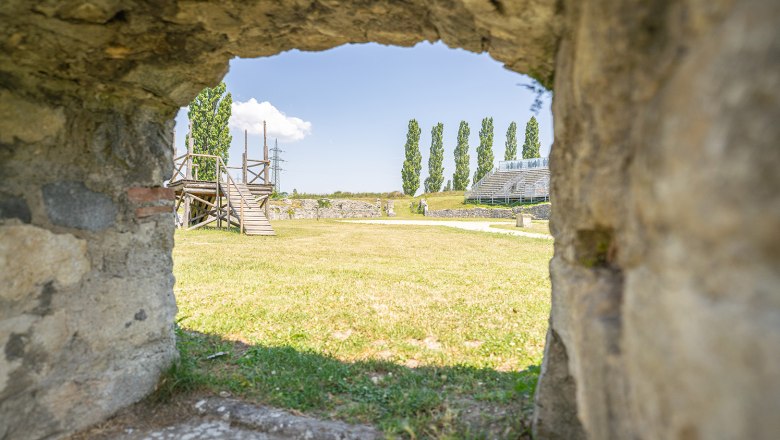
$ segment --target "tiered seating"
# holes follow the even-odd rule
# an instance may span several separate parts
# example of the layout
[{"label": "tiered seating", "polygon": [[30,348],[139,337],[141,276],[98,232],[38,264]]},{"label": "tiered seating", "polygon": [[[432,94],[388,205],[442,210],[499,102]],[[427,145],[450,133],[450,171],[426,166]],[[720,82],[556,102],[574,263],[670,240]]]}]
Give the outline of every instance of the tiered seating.
[{"label": "tiered seating", "polygon": [[504,187],[522,177],[524,170],[510,170],[508,171],[494,171],[487,175],[473,186],[469,196],[471,198],[490,198],[501,192]]},{"label": "tiered seating", "polygon": [[510,169],[498,169],[487,175],[473,186],[471,191],[466,193],[466,199],[484,203],[497,203],[513,201],[532,201],[549,199],[549,168],[544,167],[536,168]]}]

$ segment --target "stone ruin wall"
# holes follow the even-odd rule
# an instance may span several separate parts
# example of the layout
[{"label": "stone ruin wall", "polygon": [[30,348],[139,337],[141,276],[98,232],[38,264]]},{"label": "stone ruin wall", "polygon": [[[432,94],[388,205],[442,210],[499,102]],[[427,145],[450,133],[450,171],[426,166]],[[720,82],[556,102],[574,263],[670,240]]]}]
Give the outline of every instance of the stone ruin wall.
[{"label": "stone ruin wall", "polygon": [[374,203],[356,200],[342,199],[327,199],[330,205],[325,207],[320,207],[318,199],[285,199],[279,202],[272,202],[269,209],[269,220],[305,219],[335,219],[358,218],[368,218],[381,217],[383,212],[380,200]]},{"label": "stone ruin wall", "polygon": [[776,412],[780,386],[780,272],[780,148],[780,4],[774,0],[657,2],[605,0],[586,2],[424,0],[370,2],[274,1],[235,4],[101,0],[9,0],[0,4],[0,371],[0,438],[54,438],[102,419],[153,390],[158,374],[173,360],[172,221],[159,211],[170,209],[170,195],[157,187],[171,173],[171,121],[177,109],[225,74],[229,58],[267,56],[291,49],[322,50],[348,42],[375,42],[407,46],[426,39],[477,52],[486,51],[513,71],[529,73],[554,90],[555,143],[551,157],[552,231],[555,237],[551,323],[536,401],[535,428],[538,438],[770,438],[780,430]]},{"label": "stone ruin wall", "polygon": [[567,2],[566,26],[558,47],[554,90],[555,143],[551,154],[554,254],[551,264],[552,312],[537,400],[536,429],[540,437],[611,439],[772,438],[780,429],[780,419],[774,416],[780,394],[780,319],[780,185],[780,126],[776,122],[780,113],[780,2],[752,0],[740,2]]},{"label": "stone ruin wall", "polygon": [[535,220],[549,220],[551,212],[551,204],[546,203],[527,207],[523,206],[514,207],[510,209],[504,208],[472,208],[454,209],[428,210],[427,217],[444,218],[487,218],[510,219],[515,219],[518,213],[530,214]]},{"label": "stone ruin wall", "polygon": [[173,321],[176,311],[172,271],[173,224],[171,220],[173,193],[159,186],[172,159],[169,123],[161,122],[161,115],[140,111],[124,115],[85,107],[81,102],[64,99],[57,103],[2,90],[0,94],[0,297],[0,419],[0,438],[17,439],[42,438],[100,421],[113,412],[141,398],[155,387],[160,372],[169,366],[175,355]]}]

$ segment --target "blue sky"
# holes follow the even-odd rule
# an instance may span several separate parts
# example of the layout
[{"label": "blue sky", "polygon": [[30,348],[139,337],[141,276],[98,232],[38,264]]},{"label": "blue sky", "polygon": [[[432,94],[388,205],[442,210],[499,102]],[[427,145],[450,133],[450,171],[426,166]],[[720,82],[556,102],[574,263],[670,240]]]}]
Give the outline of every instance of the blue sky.
[{"label": "blue sky", "polygon": [[[522,145],[526,121],[534,114],[530,111],[534,94],[517,84],[530,82],[529,78],[507,70],[487,55],[447,48],[443,43],[421,43],[411,49],[374,44],[348,45],[321,52],[292,51],[265,58],[232,60],[225,81],[237,107],[231,119],[233,142],[230,150],[229,164],[238,165],[243,151],[243,127],[252,126],[258,128],[264,118],[269,120],[269,145],[278,136],[285,161],[281,179],[281,190],[315,193],[326,193],[338,190],[356,192],[385,192],[401,189],[401,173],[408,120],[415,117],[422,128],[420,147],[423,158],[422,182],[426,176],[432,128],[438,121],[444,123],[445,181],[451,179],[454,168],[453,152],[460,120],[468,121],[471,131],[469,146],[472,174],[476,167],[476,150],[482,117],[492,116],[494,120],[494,154],[497,160],[503,159],[506,130],[511,120],[518,123],[518,144]],[[536,116],[539,123],[543,157],[547,155],[552,141],[552,119],[548,94],[542,109]],[[176,117],[176,145],[180,155],[185,149],[184,140],[188,122],[185,108]],[[262,134],[249,133],[249,158],[262,158]]]}]

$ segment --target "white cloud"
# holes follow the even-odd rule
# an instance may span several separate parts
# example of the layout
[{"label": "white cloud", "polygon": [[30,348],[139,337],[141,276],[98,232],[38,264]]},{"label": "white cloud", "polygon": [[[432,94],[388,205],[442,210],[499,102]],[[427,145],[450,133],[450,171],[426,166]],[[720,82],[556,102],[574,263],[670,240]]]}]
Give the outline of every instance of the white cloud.
[{"label": "white cloud", "polygon": [[263,135],[263,120],[267,122],[268,138],[276,138],[284,142],[293,142],[302,140],[311,133],[311,122],[305,121],[299,118],[288,116],[274,107],[271,103],[266,101],[258,102],[254,97],[245,102],[235,101],[232,105],[232,114],[230,120],[230,127],[241,130],[247,130],[250,134]]}]

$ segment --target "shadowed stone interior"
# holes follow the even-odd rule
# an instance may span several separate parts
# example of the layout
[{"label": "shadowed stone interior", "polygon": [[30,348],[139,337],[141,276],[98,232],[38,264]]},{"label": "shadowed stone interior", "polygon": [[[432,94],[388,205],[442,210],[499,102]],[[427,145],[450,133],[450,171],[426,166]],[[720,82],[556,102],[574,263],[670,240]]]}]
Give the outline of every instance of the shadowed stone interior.
[{"label": "shadowed stone interior", "polygon": [[[536,429],[540,438],[768,438],[780,431],[776,410],[780,389],[780,172],[780,3],[773,0],[656,1],[426,0],[389,1],[275,0],[238,2],[110,0],[6,0],[0,5],[0,348],[0,438],[54,438],[96,422],[149,393],[175,355],[172,325],[176,310],[172,292],[173,221],[161,208],[173,202],[157,188],[172,171],[172,118],[202,87],[216,84],[226,72],[229,58],[269,56],[291,49],[322,50],[353,41],[408,46],[425,39],[489,54],[512,70],[527,73],[554,90],[555,141],[551,159],[552,232],[555,236],[551,328],[537,396]],[[140,206],[136,192],[160,195],[150,206]]]}]

